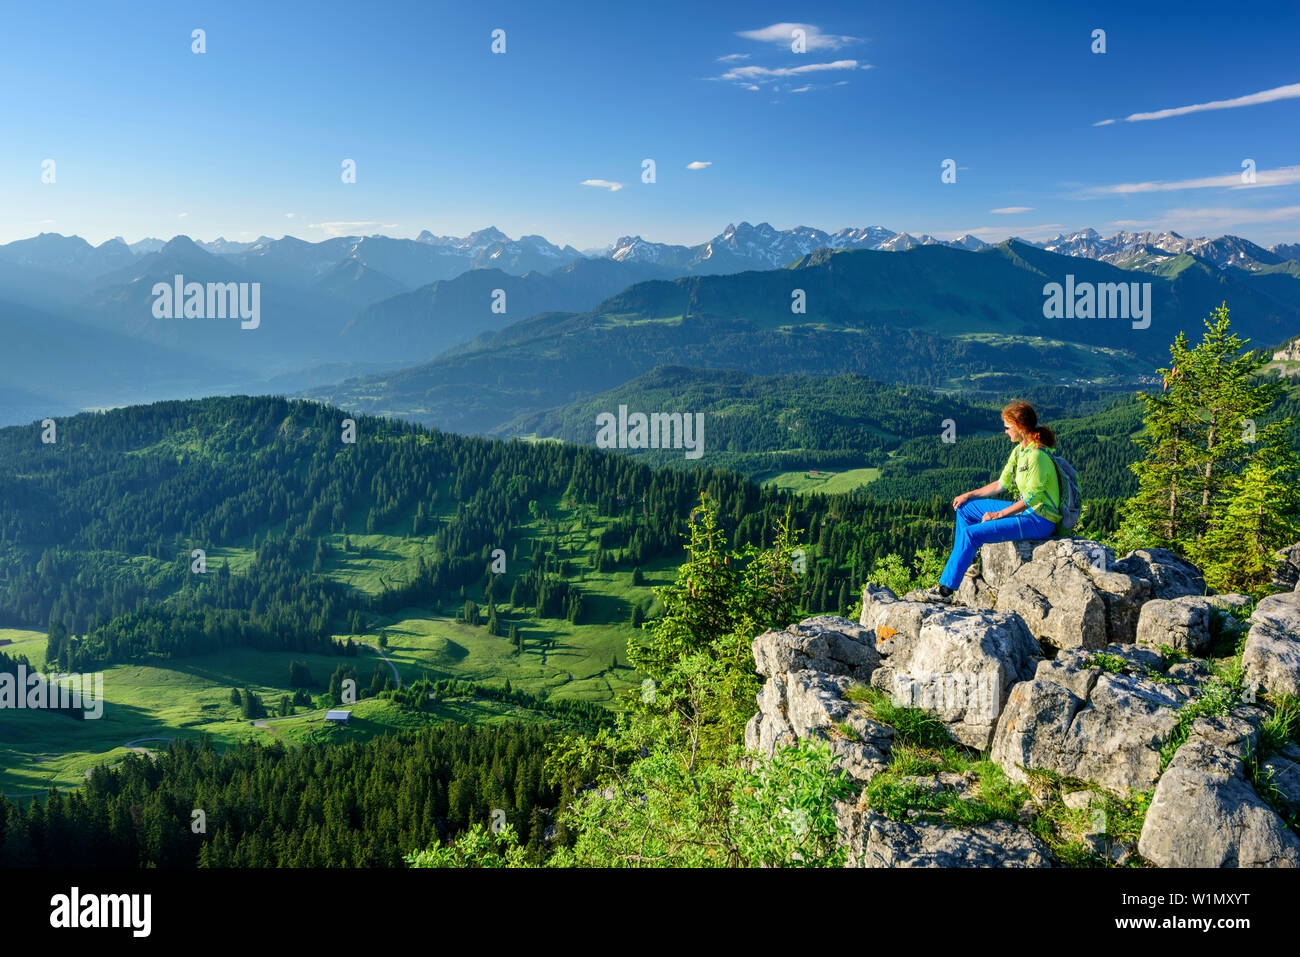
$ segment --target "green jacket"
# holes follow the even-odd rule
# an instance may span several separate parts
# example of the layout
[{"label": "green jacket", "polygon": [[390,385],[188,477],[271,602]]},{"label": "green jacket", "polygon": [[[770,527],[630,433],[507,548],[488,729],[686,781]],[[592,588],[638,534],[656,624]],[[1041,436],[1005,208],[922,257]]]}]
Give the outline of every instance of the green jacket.
[{"label": "green jacket", "polygon": [[1059,522],[1061,518],[1060,505],[1061,499],[1057,469],[1049,453],[1039,445],[1033,443],[1023,449],[1016,443],[999,477],[999,483],[1003,489],[1014,494],[1019,499],[1024,499],[1028,508],[1037,515],[1052,522]]}]

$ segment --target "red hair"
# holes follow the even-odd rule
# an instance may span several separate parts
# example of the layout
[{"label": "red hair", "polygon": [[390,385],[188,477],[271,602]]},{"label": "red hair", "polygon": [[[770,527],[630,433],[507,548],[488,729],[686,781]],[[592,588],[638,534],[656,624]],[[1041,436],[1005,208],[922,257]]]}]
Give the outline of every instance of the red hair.
[{"label": "red hair", "polygon": [[1048,448],[1054,447],[1056,443],[1056,437],[1054,431],[1049,427],[1038,423],[1036,411],[1029,403],[1022,401],[1013,401],[1004,407],[1001,415],[1027,437]]}]

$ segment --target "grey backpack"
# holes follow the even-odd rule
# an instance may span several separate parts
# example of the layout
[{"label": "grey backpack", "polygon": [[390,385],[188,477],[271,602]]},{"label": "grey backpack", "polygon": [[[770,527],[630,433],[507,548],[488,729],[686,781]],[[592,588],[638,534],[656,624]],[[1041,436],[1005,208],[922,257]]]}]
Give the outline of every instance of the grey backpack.
[{"label": "grey backpack", "polygon": [[1057,468],[1059,489],[1061,494],[1060,506],[1061,518],[1057,525],[1059,530],[1073,529],[1079,522],[1082,504],[1081,492],[1077,473],[1073,466],[1064,458],[1049,452]]}]

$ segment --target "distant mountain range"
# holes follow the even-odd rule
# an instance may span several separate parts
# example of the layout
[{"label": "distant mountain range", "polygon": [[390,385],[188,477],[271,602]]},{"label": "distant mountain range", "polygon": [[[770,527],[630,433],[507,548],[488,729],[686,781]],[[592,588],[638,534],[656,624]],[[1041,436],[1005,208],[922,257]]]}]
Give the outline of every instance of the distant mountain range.
[{"label": "distant mountain range", "polygon": [[[596,313],[638,325],[654,295],[686,296],[685,304],[659,314],[742,322],[772,312],[768,274],[835,253],[915,253],[918,249],[984,255],[995,249],[970,234],[948,242],[874,226],[827,232],[806,226],[783,230],[742,222],[697,245],[672,245],[626,236],[592,256],[534,235],[514,239],[491,227],[458,238],[423,232],[415,239],[352,235],[313,243],[290,236],[246,242],[145,239],[129,245],[119,237],[94,246],[79,237],[48,233],[0,246],[0,338],[25,344],[24,365],[0,364],[0,423],[30,420],[29,411],[51,406],[49,414],[130,401],[226,392],[297,391],[427,363],[446,351],[464,354],[469,342],[510,329],[530,330],[532,320]],[[1148,273],[1169,281],[1218,272],[1234,296],[1264,296],[1289,317],[1300,278],[1300,243],[1265,248],[1238,237],[1186,239],[1172,232],[1121,232],[1107,238],[1091,229],[1041,242],[1000,244],[1022,258],[1034,251]],[[890,287],[892,267],[872,262],[880,284],[830,283],[819,302],[837,301],[836,322],[853,316],[868,324],[931,321],[940,313],[969,317],[974,305],[1003,324],[976,323],[988,332],[1007,332],[1010,315],[1036,307],[1024,290],[991,288],[974,276],[966,284],[939,275],[934,289],[916,288],[914,302],[898,298]],[[260,283],[262,323],[255,333],[241,329],[238,322],[155,318],[152,309],[155,283],[171,283],[178,274],[193,283]],[[460,422],[466,429],[493,430],[515,415],[547,408],[539,395],[509,412]],[[722,285],[734,301],[708,305],[712,286],[697,283],[720,276],[748,277]],[[40,351],[41,319],[74,347]],[[572,388],[583,390],[589,369],[565,366]],[[423,421],[446,426],[449,421],[431,406]],[[1278,329],[1277,343],[1300,332],[1299,325]],[[93,368],[95,354],[112,357],[112,368]],[[1191,311],[1205,312],[1216,302],[1185,303]],[[637,375],[651,368],[639,360],[625,370]],[[895,381],[921,382],[906,368]],[[689,354],[665,361],[699,364]],[[566,402],[582,392],[550,397]],[[601,379],[600,389],[623,381]],[[912,259],[896,263],[907,274]],[[755,374],[779,371],[756,365]]]},{"label": "distant mountain range", "polygon": [[[866,375],[881,381],[957,392],[971,400],[1049,386],[1096,386],[1129,392],[1150,379],[1179,331],[1198,336],[1204,318],[1223,301],[1229,301],[1236,331],[1262,345],[1280,343],[1300,329],[1300,262],[1258,273],[1234,267],[1221,269],[1190,253],[1180,253],[1144,273],[1009,241],[974,253],[934,243],[895,254],[869,250],[817,250],[783,269],[640,282],[584,312],[540,314],[482,335],[421,366],[307,390],[307,395],[358,411],[405,417],[452,431],[501,435],[539,427],[530,416],[618,386],[663,364],[734,370],[755,374]],[[1071,319],[1045,317],[1044,286],[1051,283],[1150,285],[1149,325],[1141,329],[1125,318]],[[793,291],[802,291],[806,311],[792,309]]]},{"label": "distant mountain range", "polygon": [[[782,267],[821,248],[902,251],[918,245],[946,245],[971,251],[986,249],[989,244],[968,233],[952,240],[889,230],[881,225],[843,229],[830,233],[804,225],[780,231],[766,222],[731,224],[710,240],[693,246],[652,242],[637,236],[623,236],[607,247],[582,253],[568,245],[558,246],[535,234],[513,239],[492,226],[462,237],[440,236],[424,229],[415,240],[379,236],[334,238],[312,243],[289,235],[277,240],[263,236],[252,242],[191,240],[198,249],[248,267],[262,263],[270,274],[298,283],[319,281],[332,272],[346,272],[358,265],[412,289],[475,269],[497,269],[511,275],[554,271],[582,258],[647,264],[687,273],[713,274]],[[1300,244],[1279,244],[1266,248],[1236,236],[1188,238],[1173,232],[1118,232],[1107,238],[1089,228],[1043,241],[1014,240],[1057,253],[1125,266],[1134,259],[1190,253],[1213,263],[1251,270],[1300,259]],[[127,244],[118,236],[95,247],[79,237],[46,233],[0,246],[0,263],[90,281],[162,250],[172,241],[150,238]]]}]

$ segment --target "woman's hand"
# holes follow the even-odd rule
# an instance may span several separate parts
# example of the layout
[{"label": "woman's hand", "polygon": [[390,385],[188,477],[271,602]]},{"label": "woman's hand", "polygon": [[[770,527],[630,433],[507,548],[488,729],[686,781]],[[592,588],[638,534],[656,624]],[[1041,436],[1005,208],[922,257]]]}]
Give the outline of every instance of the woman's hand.
[{"label": "woman's hand", "polygon": [[981,518],[981,523],[986,521],[997,520],[1005,517],[1001,511],[994,512],[985,512]]},{"label": "woman's hand", "polygon": [[974,497],[973,493],[969,492],[960,494],[953,499],[952,503],[954,510],[958,509],[969,500]]}]

